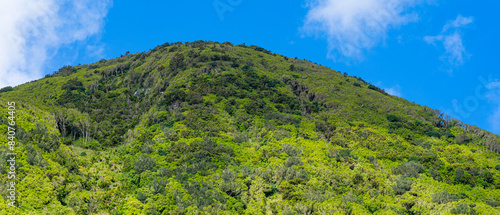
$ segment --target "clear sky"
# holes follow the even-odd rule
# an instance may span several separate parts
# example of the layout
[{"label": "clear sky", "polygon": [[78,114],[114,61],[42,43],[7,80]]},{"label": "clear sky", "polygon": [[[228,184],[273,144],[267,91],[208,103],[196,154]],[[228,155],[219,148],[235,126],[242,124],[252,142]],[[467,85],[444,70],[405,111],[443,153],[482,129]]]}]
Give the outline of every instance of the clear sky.
[{"label": "clear sky", "polygon": [[331,68],[357,76],[409,101],[441,110],[463,121],[500,134],[500,80],[499,53],[500,20],[496,15],[500,8],[500,1],[494,0],[473,1],[457,0],[290,0],[286,1],[242,0],[131,1],[49,0],[30,0],[8,1],[1,0],[4,6],[0,10],[0,87],[17,85],[38,78],[63,66],[91,63],[103,58],[115,58],[128,51],[133,53],[146,51],[166,42],[205,40],[224,42],[229,41],[235,44],[257,45],[286,56],[309,60]]}]

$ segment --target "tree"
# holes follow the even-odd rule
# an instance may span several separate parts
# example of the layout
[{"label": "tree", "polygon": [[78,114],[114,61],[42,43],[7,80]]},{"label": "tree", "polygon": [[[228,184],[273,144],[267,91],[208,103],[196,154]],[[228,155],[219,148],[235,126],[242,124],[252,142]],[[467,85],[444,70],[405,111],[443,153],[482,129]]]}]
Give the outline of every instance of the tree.
[{"label": "tree", "polygon": [[156,165],[155,161],[150,157],[146,155],[143,154],[136,160],[134,164],[134,168],[136,172],[136,174],[139,174],[145,171],[154,169]]},{"label": "tree", "polygon": [[11,91],[13,91],[13,87],[9,86],[5,87],[4,87],[0,89],[0,93]]}]

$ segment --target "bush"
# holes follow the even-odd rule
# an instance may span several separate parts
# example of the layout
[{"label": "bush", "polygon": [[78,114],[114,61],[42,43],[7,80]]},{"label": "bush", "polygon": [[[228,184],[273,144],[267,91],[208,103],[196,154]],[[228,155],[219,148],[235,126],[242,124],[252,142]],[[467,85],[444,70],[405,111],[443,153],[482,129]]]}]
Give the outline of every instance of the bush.
[{"label": "bush", "polygon": [[397,195],[401,195],[410,190],[411,190],[411,186],[413,182],[413,181],[409,179],[402,176],[398,176],[396,179],[396,182],[394,186],[393,184],[393,189]]},{"label": "bush", "polygon": [[303,166],[303,163],[301,159],[299,157],[293,156],[294,157],[290,157],[285,161],[284,165],[287,167],[291,167],[295,165],[301,166],[302,164]]},{"label": "bush", "polygon": [[147,199],[147,196],[145,195],[141,192],[140,191],[137,195],[137,199],[143,203],[145,203]]},{"label": "bush", "polygon": [[144,145],[142,149],[143,152],[147,154],[151,154],[152,153],[156,151],[152,148],[152,147],[148,145]]},{"label": "bush", "polygon": [[455,138],[455,134],[454,136],[453,134],[449,132],[444,132],[446,133],[442,136],[445,136],[447,138]]},{"label": "bush", "polygon": [[470,141],[470,137],[467,137],[469,136],[465,133],[460,133],[462,134],[458,134],[456,137],[456,140],[458,144],[462,144],[466,143]]},{"label": "bush", "polygon": [[420,159],[416,156],[410,156],[408,159],[408,161],[411,161],[418,162],[419,160]]},{"label": "bush", "polygon": [[418,162],[413,161],[409,161],[401,164],[396,167],[393,171],[394,174],[400,174],[406,177],[413,177],[418,178],[420,173],[422,173],[425,171],[425,167],[424,167]]},{"label": "bush", "polygon": [[276,140],[280,141],[285,138],[290,138],[291,136],[290,132],[285,130],[279,129],[281,130],[276,131],[276,132],[273,136]]},{"label": "bush", "polygon": [[437,181],[441,181],[442,179],[438,171],[434,169],[430,168],[432,169],[429,169],[429,173],[432,178]]},{"label": "bush", "polygon": [[283,144],[282,147],[282,152],[284,152],[290,156],[291,157],[298,156],[301,152],[301,150],[295,149],[296,148],[289,144]]},{"label": "bush", "polygon": [[177,141],[178,139],[177,131],[174,130],[170,128],[166,128],[164,129],[163,130],[163,136],[164,136],[166,140],[173,141]]},{"label": "bush", "polygon": [[76,78],[68,80],[65,84],[64,83],[61,87],[62,90],[68,91],[77,90],[82,92],[85,91],[85,86],[84,88],[83,83]]},{"label": "bush", "polygon": [[153,170],[156,165],[155,161],[150,157],[143,154],[136,160],[134,164],[134,168],[137,174],[139,174],[145,171],[149,170]]},{"label": "bush", "polygon": [[413,141],[415,144],[423,148],[424,149],[429,149],[433,146],[430,143],[425,141],[416,139],[416,140]]},{"label": "bush", "polygon": [[43,167],[47,166],[47,162],[44,159],[39,151],[35,149],[32,145],[27,145],[26,148],[27,153],[27,157],[26,159],[27,163],[33,166],[38,166]]},{"label": "bush", "polygon": [[440,204],[444,204],[458,200],[457,195],[449,193],[447,190],[443,190],[445,191],[438,192],[432,195],[432,201],[435,203]]},{"label": "bush", "polygon": [[378,89],[379,88],[371,84],[368,86],[368,90],[369,89],[377,91]]},{"label": "bush", "polygon": [[434,137],[439,138],[441,137],[441,134],[438,132],[434,130],[430,131],[425,134],[430,137]]},{"label": "bush", "polygon": [[11,91],[13,91],[13,87],[9,86],[5,87],[4,87],[0,89],[0,93]]},{"label": "bush", "polygon": [[233,142],[238,143],[244,143],[248,141],[248,139],[249,139],[247,134],[245,133],[236,133],[235,135],[234,133],[233,139],[234,137]]},{"label": "bush", "polygon": [[[475,215],[477,214],[476,210],[471,207],[470,209],[467,204],[461,203],[455,207],[450,210],[450,213],[453,214],[464,214]],[[473,205],[472,203],[471,205]]]},{"label": "bush", "polygon": [[388,114],[390,115],[386,115],[388,116],[386,117],[389,122],[398,122],[400,121],[398,117],[397,116],[393,114]]}]

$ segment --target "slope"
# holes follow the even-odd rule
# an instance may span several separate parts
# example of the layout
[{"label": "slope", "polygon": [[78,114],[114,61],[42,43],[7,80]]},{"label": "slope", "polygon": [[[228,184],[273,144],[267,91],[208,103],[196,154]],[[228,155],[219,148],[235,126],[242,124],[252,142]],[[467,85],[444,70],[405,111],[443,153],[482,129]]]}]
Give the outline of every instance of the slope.
[{"label": "slope", "polygon": [[[79,214],[111,213],[118,214],[188,214],[192,213],[261,214],[336,214],[446,214],[463,212],[485,214],[499,213],[500,190],[500,137],[444,115],[437,111],[389,95],[377,87],[362,80],[304,60],[290,58],[270,52],[260,47],[201,41],[190,43],[167,43],[144,53],[126,54],[116,59],[104,60],[88,65],[67,66],[44,78],[12,88],[0,89],[0,100],[2,107],[2,131],[7,132],[9,117],[7,102],[13,101],[18,105],[15,113],[18,162],[17,184],[19,212]],[[6,159],[8,139],[2,135],[2,157]],[[7,175],[2,173],[2,185],[7,183]],[[0,209],[4,213],[17,211],[12,209]],[[1,172],[6,174],[8,166],[2,166]],[[5,197],[0,204],[5,205],[8,201]]]}]

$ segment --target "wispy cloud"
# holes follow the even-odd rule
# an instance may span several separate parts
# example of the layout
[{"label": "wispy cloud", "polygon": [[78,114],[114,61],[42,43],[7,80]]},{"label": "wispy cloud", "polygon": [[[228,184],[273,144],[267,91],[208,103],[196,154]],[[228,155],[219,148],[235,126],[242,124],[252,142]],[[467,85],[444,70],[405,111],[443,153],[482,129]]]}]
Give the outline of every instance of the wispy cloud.
[{"label": "wispy cloud", "polygon": [[8,85],[13,86],[41,77],[46,66],[52,58],[62,46],[76,42],[85,40],[94,35],[101,33],[104,23],[104,18],[112,4],[111,0],[96,1],[84,0],[67,0],[63,1],[53,0],[18,0],[14,1],[4,1],[0,10],[0,36],[0,88]]},{"label": "wispy cloud", "polygon": [[488,90],[486,96],[491,103],[493,103],[495,108],[493,113],[491,114],[489,118],[489,122],[492,128],[493,132],[497,132],[496,133],[500,132],[500,81],[496,80],[494,81],[489,83],[486,87]]},{"label": "wispy cloud", "polygon": [[452,67],[463,65],[466,59],[470,57],[465,48],[463,44],[462,33],[460,29],[472,23],[474,18],[470,17],[464,17],[460,15],[454,20],[449,22],[443,27],[442,31],[439,35],[435,36],[425,36],[424,39],[428,44],[434,44],[432,45],[442,44],[445,50],[445,54],[442,56],[442,60],[443,60]]},{"label": "wispy cloud", "polygon": [[412,7],[423,2],[419,0],[316,0],[312,0],[306,5],[309,9],[306,16],[303,27],[301,29],[305,34],[319,36],[327,39],[329,47],[328,57],[336,60],[341,59],[352,59],[359,60],[363,58],[364,51],[374,47],[386,38],[389,30],[417,20],[418,16],[413,13],[408,13],[408,10]]},{"label": "wispy cloud", "polygon": [[392,87],[384,90],[389,94],[394,96],[401,97],[402,95],[401,91],[401,87],[398,85]]}]

